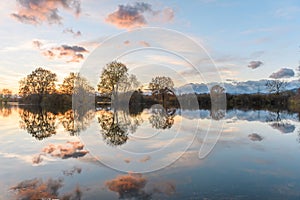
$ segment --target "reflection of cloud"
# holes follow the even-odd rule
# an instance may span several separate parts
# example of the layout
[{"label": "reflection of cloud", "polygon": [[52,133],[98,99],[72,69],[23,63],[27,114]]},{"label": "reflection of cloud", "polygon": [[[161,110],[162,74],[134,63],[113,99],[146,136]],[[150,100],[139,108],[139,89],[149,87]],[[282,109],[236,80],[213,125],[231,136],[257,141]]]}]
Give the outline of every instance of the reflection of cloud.
[{"label": "reflection of cloud", "polygon": [[26,163],[31,164],[32,164],[32,157],[28,155],[28,156],[26,155],[11,153],[0,152],[0,155],[4,157],[4,158],[17,159]]},{"label": "reflection of cloud", "polygon": [[132,161],[128,158],[125,158],[124,161],[126,163],[130,163]]},{"label": "reflection of cloud", "polygon": [[288,183],[280,184],[272,186],[272,190],[278,194],[283,195],[285,199],[291,199],[295,198],[296,200],[300,195],[300,191],[296,188],[300,187],[298,185],[298,183],[294,182],[294,183],[292,182]]},{"label": "reflection of cloud", "polygon": [[290,133],[294,132],[295,128],[295,126],[291,124],[287,123],[283,123],[278,122],[271,124],[271,127],[280,131],[280,132],[284,134],[286,133]]},{"label": "reflection of cloud", "polygon": [[44,22],[46,22],[49,24],[60,24],[62,20],[62,18],[59,14],[59,8],[61,8],[72,11],[75,15],[79,15],[80,13],[80,0],[17,0],[18,9],[17,13],[12,13],[11,16],[20,22],[29,24],[33,24],[35,25],[40,24]]},{"label": "reflection of cloud", "polygon": [[145,41],[140,41],[140,44],[145,47],[149,47],[151,45],[147,42]]},{"label": "reflection of cloud", "polygon": [[290,178],[293,178],[294,176],[291,172],[287,170],[277,169],[272,169],[274,170],[268,169],[264,170],[260,169],[257,170],[252,168],[250,169],[243,169],[243,171],[247,173],[260,175],[267,176],[265,175],[270,176],[271,176],[279,178],[284,178],[282,177],[288,178],[286,177]]},{"label": "reflection of cloud", "polygon": [[133,198],[140,199],[151,199],[151,195],[148,194],[143,190],[147,182],[146,178],[145,178],[140,174],[136,174],[130,173],[128,174],[116,177],[116,178],[106,182],[106,186],[107,186],[109,190],[113,191],[118,193],[120,199],[135,199]]},{"label": "reflection of cloud", "polygon": [[119,28],[123,28],[128,29],[136,27],[141,27],[147,25],[146,14],[150,14],[155,17],[155,16],[161,20],[161,21],[166,22],[172,21],[174,17],[174,13],[173,9],[169,8],[165,8],[164,10],[160,11],[156,11],[152,9],[152,5],[148,3],[142,2],[136,2],[135,4],[119,5],[117,10],[107,16],[106,21],[107,22],[112,24]]},{"label": "reflection of cloud", "polygon": [[62,188],[63,184],[63,179],[59,179],[55,180],[50,178],[46,182],[41,179],[34,178],[36,179],[26,180],[19,183],[15,186],[11,187],[11,190],[15,191],[15,199],[29,200],[42,199],[56,199],[73,200],[77,200],[81,199],[82,193],[82,192],[78,186],[75,189],[75,190],[67,194],[60,196],[58,191]]},{"label": "reflection of cloud", "polygon": [[141,161],[139,162],[146,162],[150,160],[152,158],[148,155],[147,155],[139,160]]},{"label": "reflection of cloud", "polygon": [[15,186],[11,187],[11,191],[12,190],[16,191],[16,199],[33,199],[52,198],[58,198],[58,190],[63,186],[61,178],[57,180],[49,179],[45,182],[40,179],[34,178],[36,179],[22,181]]},{"label": "reflection of cloud", "polygon": [[35,164],[40,164],[43,160],[43,158],[41,154],[37,154],[39,155],[35,155],[32,159],[32,163]]},{"label": "reflection of cloud", "polygon": [[45,147],[42,151],[47,154],[49,154],[53,157],[56,157],[64,159],[71,158],[76,158],[85,156],[88,152],[87,150],[83,150],[84,145],[81,142],[77,141],[75,142],[67,142],[66,144],[62,145],[49,144],[49,145]]},{"label": "reflection of cloud", "polygon": [[43,43],[37,40],[33,40],[35,41],[32,41],[32,43],[35,48],[40,49],[42,47]]},{"label": "reflection of cloud", "polygon": [[64,170],[63,173],[65,176],[73,176],[75,173],[80,174],[82,170],[82,168],[78,167],[74,166],[76,167],[71,168],[73,169],[68,170]]},{"label": "reflection of cloud", "polygon": [[253,134],[249,134],[248,137],[250,140],[255,141],[262,141],[263,139],[263,137],[256,133],[251,133]]},{"label": "reflection of cloud", "polygon": [[288,68],[282,68],[278,71],[273,73],[268,77],[271,78],[277,79],[284,78],[289,78],[294,76],[295,74],[293,70]]},{"label": "reflection of cloud", "polygon": [[[49,59],[60,58],[71,58],[68,62],[79,62],[84,59],[83,53],[88,53],[89,51],[83,47],[75,45],[73,46],[67,45],[63,45],[47,49],[43,49],[43,43],[37,40],[33,41],[33,46],[40,50],[44,56],[48,57]],[[75,33],[76,34],[79,32]]]},{"label": "reflection of cloud", "polygon": [[199,157],[199,152],[195,150],[190,150],[188,151],[179,151],[171,153],[166,156],[165,160],[173,160],[178,159],[171,165],[167,167],[170,169],[174,169],[189,168],[201,165],[203,160],[195,159]]},{"label": "reflection of cloud", "polygon": [[146,186],[148,179],[144,178],[142,174],[137,174],[129,173],[129,174],[117,176],[117,177],[113,179],[106,182],[106,186],[107,186],[109,190],[113,191],[118,193],[120,199],[156,199],[152,197],[155,194],[162,194],[170,196],[174,194],[176,191],[176,187],[174,182],[172,181],[157,182],[153,182],[147,185],[147,189]]},{"label": "reflection of cloud", "polygon": [[254,69],[255,69],[261,66],[262,64],[263,66],[263,62],[259,61],[251,61],[248,65],[249,68]]},{"label": "reflection of cloud", "polygon": [[68,194],[64,195],[61,199],[66,200],[81,200],[82,198],[82,192],[79,186],[77,186],[74,191]]},{"label": "reflection of cloud", "polygon": [[71,34],[75,37],[78,37],[82,35],[81,31],[75,31],[71,28],[67,28],[63,30],[63,33],[67,33]]},{"label": "reflection of cloud", "polygon": [[161,182],[155,183],[153,188],[153,192],[158,193],[160,193],[165,194],[169,196],[173,195],[176,191],[176,187],[174,183],[174,182],[169,181],[167,182]]}]

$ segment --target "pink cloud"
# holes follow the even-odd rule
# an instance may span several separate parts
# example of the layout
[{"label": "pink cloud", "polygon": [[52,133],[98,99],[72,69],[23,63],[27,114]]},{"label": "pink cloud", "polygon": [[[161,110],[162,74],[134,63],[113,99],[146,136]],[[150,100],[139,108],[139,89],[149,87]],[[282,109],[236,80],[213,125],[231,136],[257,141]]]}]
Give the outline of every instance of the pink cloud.
[{"label": "pink cloud", "polygon": [[44,49],[42,48],[43,46],[42,42],[41,42],[37,40],[33,41],[33,46],[40,50],[42,54],[50,59],[61,58],[71,58],[66,62],[79,62],[83,60],[84,58],[83,52],[84,53],[88,53],[89,51],[83,47],[74,45],[74,46],[67,45],[63,45],[55,47],[53,47],[49,49]]},{"label": "pink cloud", "polygon": [[22,23],[32,24],[36,25],[39,24],[43,24],[41,23],[46,22],[49,24],[61,24],[62,20],[62,18],[59,14],[59,9],[62,8],[69,11],[73,12],[76,16],[80,14],[81,9],[80,0],[17,0],[17,3],[18,9],[16,13],[12,13],[11,16],[15,19]]},{"label": "pink cloud", "polygon": [[162,10],[153,10],[151,4],[143,2],[138,2],[134,4],[119,5],[116,11],[113,12],[108,15],[106,19],[106,22],[114,25],[119,28],[124,29],[130,29],[138,27],[142,27],[148,24],[147,18],[151,19],[152,18],[157,20],[155,21],[167,22],[172,21],[174,17],[174,10],[170,8],[166,8]]}]

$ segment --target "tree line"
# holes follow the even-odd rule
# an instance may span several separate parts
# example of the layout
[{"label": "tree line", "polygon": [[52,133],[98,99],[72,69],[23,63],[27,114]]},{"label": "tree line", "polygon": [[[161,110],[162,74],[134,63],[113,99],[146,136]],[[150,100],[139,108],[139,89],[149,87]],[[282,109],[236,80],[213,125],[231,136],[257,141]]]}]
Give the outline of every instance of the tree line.
[{"label": "tree line", "polygon": [[[191,94],[175,95],[174,90],[174,83],[170,77],[161,76],[153,77],[148,86],[148,90],[151,91],[151,96],[143,94],[140,83],[135,75],[128,73],[128,68],[122,63],[114,61],[105,66],[99,78],[99,82],[97,86],[97,91],[101,94],[96,96],[95,103],[121,103],[125,100],[130,104],[142,104],[146,105],[159,103],[165,106],[179,107],[178,99],[185,97]],[[90,85],[88,81],[82,77],[77,73],[72,72],[63,80],[62,84],[57,85],[57,75],[50,71],[40,67],[19,81],[19,95],[21,96],[20,103],[56,107],[66,106],[70,108],[72,104],[72,95],[78,93],[88,94],[87,93],[95,94],[95,89]],[[232,108],[237,106],[240,107],[276,107],[287,108],[291,107],[299,112],[299,97],[295,93],[283,91],[287,83],[280,80],[269,80],[266,86],[271,94],[242,94],[236,95],[226,94],[227,107]],[[209,108],[211,105],[211,94],[192,94],[197,96],[198,103],[200,108]],[[226,89],[220,88],[214,88],[215,92],[224,93]],[[6,97],[11,93],[5,90]]]},{"label": "tree line", "polygon": [[[56,84],[57,80],[57,75],[49,70],[39,67],[33,71],[28,75],[19,81],[19,95],[21,96],[20,103],[39,105],[47,105],[56,106],[56,104],[63,105],[71,105],[71,96],[82,91],[95,94],[94,88],[90,86],[89,82],[77,73],[71,72],[68,76],[64,78],[63,83],[59,85]],[[106,65],[101,74],[99,82],[97,86],[98,91],[102,94],[100,98],[95,101],[102,101],[105,99],[116,101],[120,100],[119,97],[127,93],[137,96],[142,93],[140,83],[135,75],[128,73],[128,68],[122,63],[114,61]],[[159,97],[164,103],[167,95],[174,95],[173,88],[174,84],[170,77],[159,76],[152,79],[152,80],[149,84],[149,88],[157,100]]]}]

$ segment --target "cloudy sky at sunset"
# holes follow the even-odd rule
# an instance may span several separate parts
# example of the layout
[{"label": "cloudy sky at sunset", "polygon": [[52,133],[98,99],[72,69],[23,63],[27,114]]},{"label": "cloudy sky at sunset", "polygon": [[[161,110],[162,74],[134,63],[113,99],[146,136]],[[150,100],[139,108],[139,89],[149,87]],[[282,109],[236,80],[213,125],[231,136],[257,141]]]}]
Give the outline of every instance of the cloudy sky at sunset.
[{"label": "cloudy sky at sunset", "polygon": [[[91,0],[13,0],[9,1],[0,1],[0,53],[1,57],[0,64],[0,88],[11,88],[16,93],[18,86],[18,81],[36,68],[41,67],[49,69],[57,74],[60,82],[70,72],[79,70],[89,56],[97,47],[103,41],[107,38],[120,33],[142,27],[161,27],[176,30],[191,38],[205,47],[217,66],[223,80],[258,80],[268,78],[283,78],[287,80],[296,78],[299,62],[300,2],[296,0],[277,1],[267,0],[262,1],[212,0],[199,0],[185,1],[173,0],[161,1],[153,0],[149,1]],[[142,39],[138,44],[141,48],[151,46],[151,40]],[[152,59],[161,59],[163,63],[167,61],[163,56],[156,53]],[[152,62],[149,55],[148,60],[144,60],[146,66]],[[131,41],[127,40],[121,45],[128,45]],[[166,44],[171,45],[179,41],[172,41]],[[128,59],[128,63],[134,62],[134,59]],[[198,81],[191,78],[192,82]]]}]

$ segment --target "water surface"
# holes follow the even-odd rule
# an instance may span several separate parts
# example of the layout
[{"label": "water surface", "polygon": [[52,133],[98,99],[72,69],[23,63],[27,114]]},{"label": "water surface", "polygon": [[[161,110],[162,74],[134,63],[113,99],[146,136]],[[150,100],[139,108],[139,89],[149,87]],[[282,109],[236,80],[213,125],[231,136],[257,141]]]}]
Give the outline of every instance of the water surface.
[{"label": "water surface", "polygon": [[[300,178],[299,169],[300,165],[299,122],[299,114],[286,111],[245,110],[230,110],[217,118],[208,110],[178,110],[174,109],[162,110],[158,107],[132,112],[119,111],[115,113],[106,108],[86,111],[81,113],[74,114],[72,110],[60,111],[48,111],[37,108],[22,108],[14,107],[0,107],[0,199],[28,199],[32,198],[89,199],[300,199]],[[212,145],[217,137],[218,141],[212,152],[203,159],[199,159],[199,149],[204,143]],[[217,128],[209,126],[213,122],[224,125],[219,139]],[[120,152],[133,152],[139,155],[134,155]],[[127,172],[114,169],[119,167]],[[210,135],[204,138],[208,130]],[[142,173],[133,173],[137,171],[146,171]],[[151,169],[160,169],[151,172]]]}]

